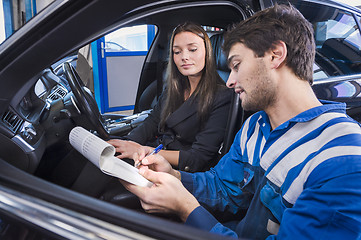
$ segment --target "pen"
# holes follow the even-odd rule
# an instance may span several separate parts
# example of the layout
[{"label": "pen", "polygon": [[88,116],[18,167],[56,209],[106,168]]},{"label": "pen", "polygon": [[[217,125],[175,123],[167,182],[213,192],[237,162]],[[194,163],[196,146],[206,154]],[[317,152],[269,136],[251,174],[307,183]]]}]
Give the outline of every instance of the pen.
[{"label": "pen", "polygon": [[[146,156],[146,157],[157,153],[163,148],[163,146],[161,143],[159,146],[154,149],[151,153]],[[135,166],[137,169],[141,164],[142,160],[138,162]]]}]

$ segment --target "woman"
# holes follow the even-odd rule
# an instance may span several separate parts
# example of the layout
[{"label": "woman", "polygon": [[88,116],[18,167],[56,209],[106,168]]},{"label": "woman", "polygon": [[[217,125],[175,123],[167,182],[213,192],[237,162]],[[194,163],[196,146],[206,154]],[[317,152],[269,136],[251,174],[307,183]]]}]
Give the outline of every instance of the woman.
[{"label": "woman", "polygon": [[226,126],[232,91],[226,88],[224,82],[217,73],[210,40],[206,33],[201,26],[193,23],[185,23],[175,28],[171,37],[169,59],[167,70],[167,80],[165,89],[157,104],[144,123],[136,128],[125,138],[129,141],[119,140],[112,140],[108,142],[116,147],[116,151],[120,153],[119,158],[131,158],[144,144],[155,146],[162,143],[164,147],[159,153],[175,167],[181,170],[192,172],[207,170],[217,162],[217,153],[222,143]]}]

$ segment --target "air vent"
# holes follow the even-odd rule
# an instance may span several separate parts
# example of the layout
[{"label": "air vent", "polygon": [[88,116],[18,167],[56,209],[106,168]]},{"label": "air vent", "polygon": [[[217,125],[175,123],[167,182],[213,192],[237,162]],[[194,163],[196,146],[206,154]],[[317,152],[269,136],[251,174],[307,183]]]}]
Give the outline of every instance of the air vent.
[{"label": "air vent", "polygon": [[17,131],[21,126],[24,120],[19,117],[18,115],[13,112],[9,110],[9,111],[5,113],[2,120],[13,132],[17,132]]},{"label": "air vent", "polygon": [[60,99],[62,99],[66,96],[67,92],[66,90],[60,87],[56,87],[53,92],[49,95],[48,99],[52,101]]}]

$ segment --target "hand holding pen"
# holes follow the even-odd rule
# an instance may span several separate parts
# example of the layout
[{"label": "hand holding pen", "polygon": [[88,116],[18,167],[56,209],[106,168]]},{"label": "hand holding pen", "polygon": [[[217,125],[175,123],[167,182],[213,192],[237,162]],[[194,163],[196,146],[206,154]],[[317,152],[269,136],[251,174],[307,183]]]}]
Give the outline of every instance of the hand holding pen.
[{"label": "hand holding pen", "polygon": [[[158,153],[163,147],[163,146],[161,143],[159,146],[154,149],[151,153],[145,156],[145,157]],[[141,160],[134,166],[137,168],[142,164],[142,160]]]}]

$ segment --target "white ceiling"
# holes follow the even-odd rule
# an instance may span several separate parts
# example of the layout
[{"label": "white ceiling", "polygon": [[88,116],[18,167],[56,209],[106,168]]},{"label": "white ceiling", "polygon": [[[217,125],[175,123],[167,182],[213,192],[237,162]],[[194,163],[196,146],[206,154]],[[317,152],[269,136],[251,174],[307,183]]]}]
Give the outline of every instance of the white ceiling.
[{"label": "white ceiling", "polygon": [[359,6],[360,8],[361,4],[361,0],[338,0],[336,1],[340,2],[353,6]]}]

